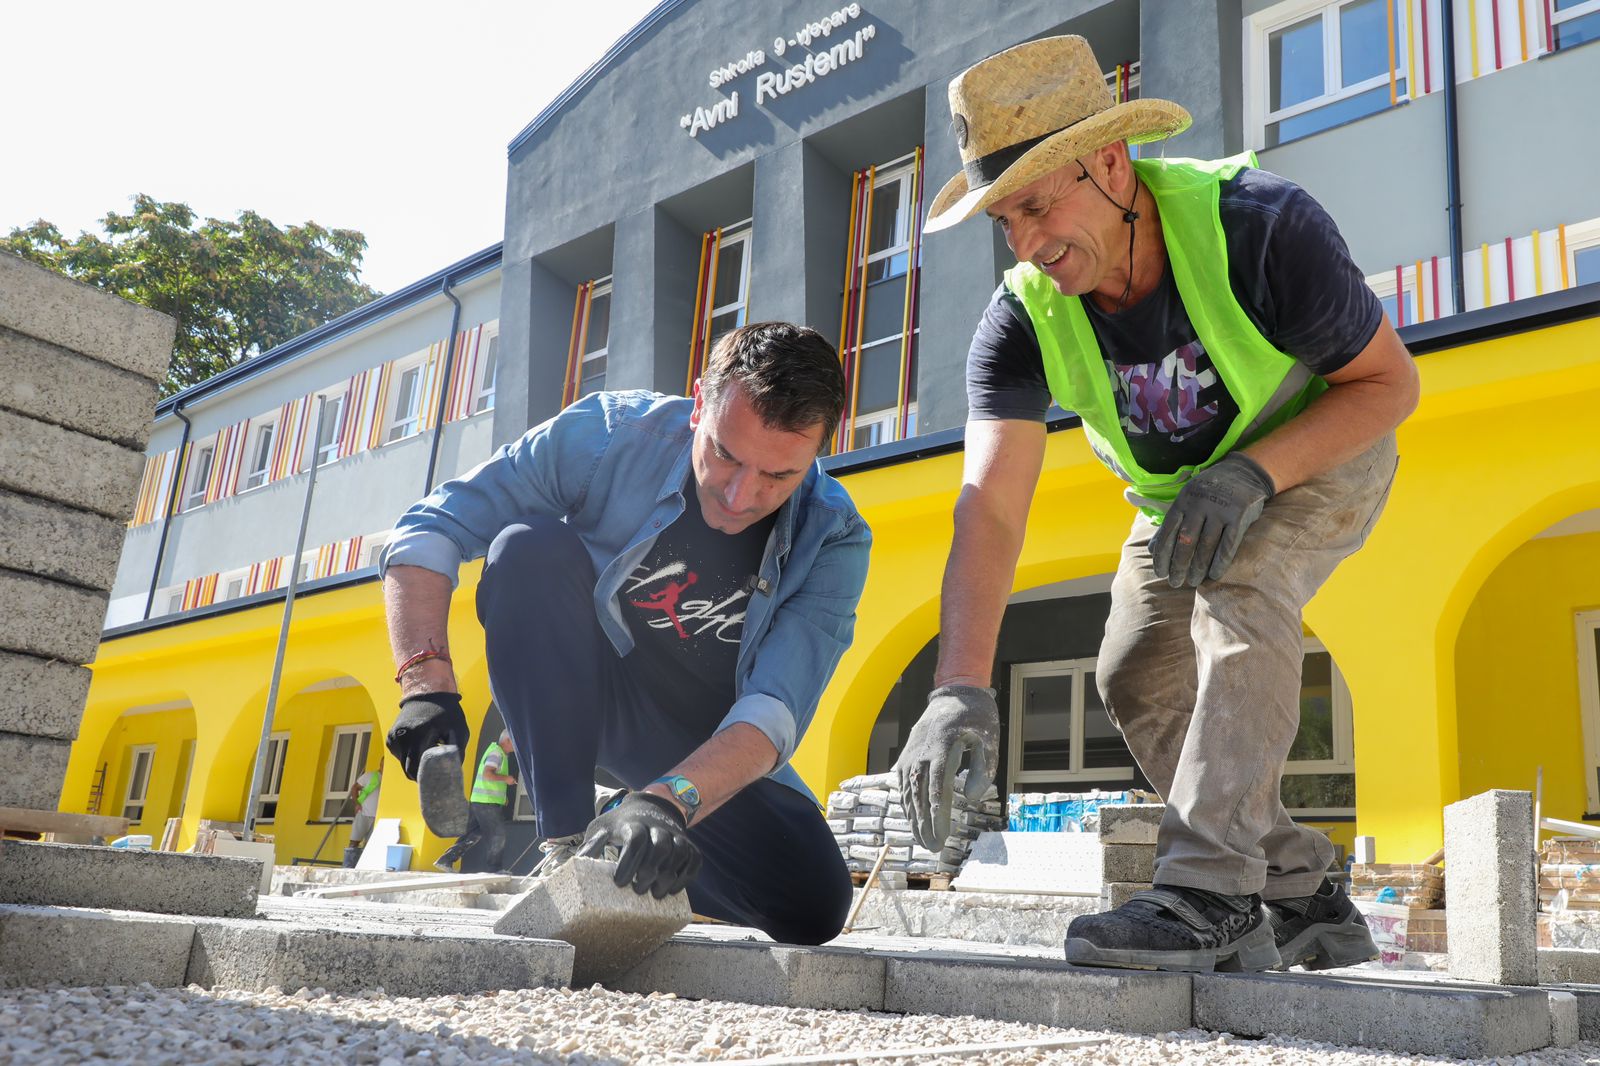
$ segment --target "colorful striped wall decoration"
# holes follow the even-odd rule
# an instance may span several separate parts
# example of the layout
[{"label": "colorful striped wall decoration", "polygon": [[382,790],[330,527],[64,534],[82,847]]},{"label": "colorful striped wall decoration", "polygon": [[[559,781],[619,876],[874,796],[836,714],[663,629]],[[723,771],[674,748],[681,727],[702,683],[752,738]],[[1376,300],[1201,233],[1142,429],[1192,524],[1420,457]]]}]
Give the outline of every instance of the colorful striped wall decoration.
[{"label": "colorful striped wall decoration", "polygon": [[381,446],[388,414],[388,400],[395,363],[390,361],[368,370],[361,394],[361,407],[355,430],[360,446],[357,450],[368,450]]},{"label": "colorful striped wall decoration", "polygon": [[186,611],[210,605],[214,602],[219,573],[212,573],[185,581],[182,605],[182,609]]},{"label": "colorful striped wall decoration", "polygon": [[365,538],[360,535],[349,538],[344,544],[344,561],[340,572],[350,572],[360,568],[361,552]]},{"label": "colorful striped wall decoration", "polygon": [[1517,0],[1517,10],[1520,47],[1520,60],[1526,62],[1529,58],[1526,5],[1525,0]]},{"label": "colorful striped wall decoration", "polygon": [[691,327],[690,347],[684,395],[691,395],[695,383],[703,372],[710,347],[710,322],[714,298],[723,229],[719,227],[703,233],[700,245],[700,258],[698,266],[694,316]]},{"label": "colorful striped wall decoration", "polygon": [[1513,301],[1517,299],[1516,293],[1515,278],[1516,271],[1513,253],[1513,243],[1512,238],[1506,237],[1504,243],[1506,272],[1507,302]]},{"label": "colorful striped wall decoration", "polygon": [[248,432],[251,420],[247,418],[239,423],[222,428],[214,439],[215,445],[204,501],[208,504],[232,495],[236,490],[248,438]]},{"label": "colorful striped wall decoration", "polygon": [[1398,102],[1396,52],[1395,0],[1385,0],[1387,35],[1388,65],[1390,105],[1395,106]]},{"label": "colorful striped wall decoration", "polygon": [[336,431],[336,438],[339,442],[336,454],[337,458],[343,459],[361,450],[358,434],[361,428],[360,405],[366,394],[366,385],[373,372],[369,370],[357,373],[347,380],[343,392],[343,402],[340,410],[341,424]]},{"label": "colorful striped wall decoration", "polygon": [[1499,0],[1490,0],[1491,23],[1493,46],[1494,69],[1499,70],[1503,68],[1501,38],[1500,11]]},{"label": "colorful striped wall decoration", "polygon": [[1560,269],[1561,289],[1570,288],[1566,233],[1565,224],[1557,227],[1558,258]]},{"label": "colorful striped wall decoration", "polygon": [[859,353],[865,314],[865,278],[870,250],[869,231],[876,168],[870,166],[853,173],[850,229],[847,241],[847,257],[843,294],[839,352],[844,371],[847,391],[847,406],[836,435],[835,451],[848,451],[854,447],[854,426],[859,395]]},{"label": "colorful striped wall decoration", "polygon": [[1468,37],[1470,57],[1470,71],[1472,78],[1480,77],[1478,18],[1475,0],[1467,0],[1467,22],[1469,29]]},{"label": "colorful striped wall decoration", "polygon": [[[1432,0],[1419,0],[1418,6],[1420,11],[1422,46],[1421,50],[1423,75],[1423,94],[1432,93],[1431,74],[1432,64],[1431,59],[1433,43],[1429,28],[1429,11]],[[1411,81],[1415,81],[1414,76]]]},{"label": "colorful striped wall decoration", "polygon": [[1543,28],[1543,37],[1545,50],[1552,53],[1555,49],[1553,30],[1553,19],[1552,0],[1543,0],[1542,4]]},{"label": "colorful striped wall decoration", "polygon": [[448,397],[446,401],[445,418],[446,423],[470,416],[484,326],[480,325],[458,334],[456,338],[456,354],[450,378]]},{"label": "colorful striped wall decoration", "polygon": [[421,396],[418,413],[418,431],[424,431],[432,428],[437,414],[439,398],[443,386],[444,342],[435,342],[429,348],[423,364],[419,382]]},{"label": "colorful striped wall decoration", "polygon": [[1406,299],[1404,284],[1403,267],[1396,265],[1395,271],[1396,322],[1394,324],[1397,329],[1406,325],[1405,305]]},{"label": "colorful striped wall decoration", "polygon": [[130,526],[137,526],[151,522],[165,515],[167,503],[171,496],[173,474],[177,466],[177,448],[147,457],[136,500],[136,505]]},{"label": "colorful striped wall decoration", "polygon": [[587,335],[589,313],[595,281],[582,282],[577,288],[563,390],[562,407],[569,405],[578,398],[578,391],[581,386],[581,367],[583,350]]},{"label": "colorful striped wall decoration", "polygon": [[908,260],[908,277],[905,289],[897,397],[897,421],[895,439],[902,440],[907,436],[910,414],[911,395],[915,384],[916,343],[918,339],[920,258],[923,205],[923,148],[919,145],[915,150],[911,181],[910,205],[911,209]]}]

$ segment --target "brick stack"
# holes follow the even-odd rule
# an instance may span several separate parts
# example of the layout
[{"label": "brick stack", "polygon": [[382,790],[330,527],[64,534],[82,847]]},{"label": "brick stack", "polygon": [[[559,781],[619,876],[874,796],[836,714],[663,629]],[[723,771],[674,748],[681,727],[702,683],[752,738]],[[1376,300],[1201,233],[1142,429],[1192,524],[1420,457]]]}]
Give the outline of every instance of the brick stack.
[{"label": "brick stack", "polygon": [[1547,912],[1564,911],[1600,911],[1600,840],[1574,837],[1557,837],[1544,842],[1542,847],[1538,889],[1540,910]]},{"label": "brick stack", "polygon": [[172,348],[176,323],[169,317],[64,278],[14,256],[0,252],[0,604],[0,767],[0,806],[52,810],[58,806],[70,748],[83,714],[90,676],[81,664],[93,660],[144,464],[144,446]]},{"label": "brick stack", "polygon": [[929,851],[914,843],[895,773],[857,776],[843,781],[828,799],[827,819],[851,872],[869,873],[885,844],[890,848],[879,875],[881,884],[905,887],[911,878],[946,878],[958,872],[980,831],[1004,829],[1005,819],[997,793],[992,787],[981,803],[970,804],[962,794],[965,772],[957,775],[951,833],[940,851]]}]

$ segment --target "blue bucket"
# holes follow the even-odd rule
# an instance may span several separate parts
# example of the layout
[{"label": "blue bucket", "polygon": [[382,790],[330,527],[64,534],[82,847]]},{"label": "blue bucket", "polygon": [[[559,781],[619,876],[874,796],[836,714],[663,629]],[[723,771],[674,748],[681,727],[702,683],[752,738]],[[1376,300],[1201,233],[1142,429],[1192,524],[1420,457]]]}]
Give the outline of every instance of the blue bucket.
[{"label": "blue bucket", "polygon": [[385,870],[390,871],[405,871],[410,869],[411,865],[412,845],[394,844],[386,846]]}]

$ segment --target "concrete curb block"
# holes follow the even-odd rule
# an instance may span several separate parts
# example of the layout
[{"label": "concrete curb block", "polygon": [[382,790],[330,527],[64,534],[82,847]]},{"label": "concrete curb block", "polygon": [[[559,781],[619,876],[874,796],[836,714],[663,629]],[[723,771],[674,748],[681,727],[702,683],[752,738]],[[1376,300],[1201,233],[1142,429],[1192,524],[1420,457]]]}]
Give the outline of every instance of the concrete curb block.
[{"label": "concrete curb block", "polygon": [[1569,983],[1600,984],[1600,950],[1540,948],[1537,952],[1539,981],[1544,984],[1564,984]]},{"label": "concrete curb block", "polygon": [[11,254],[0,254],[0,288],[7,296],[0,304],[0,325],[80,353],[154,381],[165,379],[177,324],[173,318],[70,279]]},{"label": "concrete curb block", "polygon": [[76,740],[92,676],[88,669],[78,665],[0,650],[0,730],[17,733],[68,740]]},{"label": "concrete curb block", "polygon": [[0,903],[132,910],[153,913],[248,917],[254,916],[262,863],[253,859],[7,840],[0,858]]},{"label": "concrete curb block", "polygon": [[1533,798],[1530,792],[1496,789],[1447,805],[1444,810],[1445,846],[1449,861],[1450,895],[1446,918],[1450,974],[1456,978],[1510,985],[1538,984],[1537,919],[1538,903],[1536,849],[1533,828]]},{"label": "concrete curb block", "polygon": [[1108,845],[1139,844],[1153,845],[1157,843],[1159,828],[1166,808],[1164,804],[1126,804],[1101,806],[1099,810],[1101,842]]},{"label": "concrete curb block", "polygon": [[156,381],[7,329],[0,328],[0,406],[35,419],[140,450],[146,445],[160,390]]},{"label": "concrete curb block", "polygon": [[55,981],[71,987],[149,984],[159,987],[183,987],[195,931],[194,922],[128,914],[111,914],[44,907],[4,907],[0,909],[0,985],[7,987],[38,987]]},{"label": "concrete curb block", "polygon": [[81,664],[94,659],[108,600],[107,593],[86,590],[9,570],[0,570],[0,601],[6,608],[0,615],[0,648]]},{"label": "concrete curb block", "polygon": [[1560,1048],[1572,1047],[1580,1040],[1580,1021],[1578,997],[1569,991],[1551,990],[1548,993],[1550,1016],[1550,1046]]},{"label": "concrete curb block", "polygon": [[51,502],[0,490],[0,567],[97,590],[109,590],[115,578],[126,530],[122,522],[89,512],[76,510]]},{"label": "concrete curb block", "polygon": [[1157,847],[1153,844],[1109,844],[1102,847],[1102,883],[1119,883],[1152,882]]},{"label": "concrete curb block", "polygon": [[0,733],[0,797],[0,806],[26,808],[36,810],[54,810],[59,802],[71,748],[71,741],[9,732]]},{"label": "concrete curb block", "polygon": [[146,456],[141,452],[0,409],[0,486],[23,494],[43,498],[124,521],[131,517]]},{"label": "concrete curb block", "polygon": [[712,943],[674,939],[608,986],[623,991],[647,994],[653,991],[670,991],[684,997],[765,1005],[842,1010],[885,1010],[886,959],[854,950],[809,949],[762,943]]}]

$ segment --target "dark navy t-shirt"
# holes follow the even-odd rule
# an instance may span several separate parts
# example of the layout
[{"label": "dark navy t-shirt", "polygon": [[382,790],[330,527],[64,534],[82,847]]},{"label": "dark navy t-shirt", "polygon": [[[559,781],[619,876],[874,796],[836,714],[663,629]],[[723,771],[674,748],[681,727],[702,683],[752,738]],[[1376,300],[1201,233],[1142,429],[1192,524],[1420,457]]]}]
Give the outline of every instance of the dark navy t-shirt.
[{"label": "dark navy t-shirt", "polygon": [[[1220,187],[1219,214],[1228,249],[1230,285],[1242,308],[1267,340],[1321,376],[1340,370],[1364,349],[1375,334],[1384,313],[1328,213],[1302,187],[1269,172],[1247,167]],[[1114,313],[1101,311],[1090,298],[1081,301],[1106,359],[1124,429],[1135,460],[1148,472],[1165,473],[1209,459],[1239,409],[1218,378],[1185,310],[1169,268],[1156,289],[1137,304]],[[1051,401],[1038,341],[1022,303],[1002,284],[995,292],[972,339],[967,368],[969,418],[1044,421]]]}]

